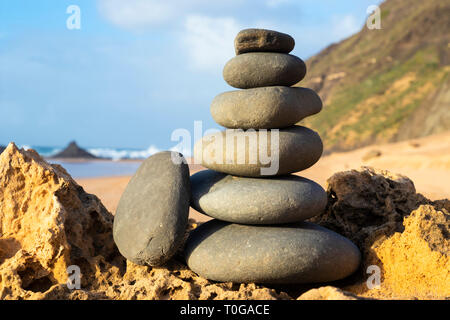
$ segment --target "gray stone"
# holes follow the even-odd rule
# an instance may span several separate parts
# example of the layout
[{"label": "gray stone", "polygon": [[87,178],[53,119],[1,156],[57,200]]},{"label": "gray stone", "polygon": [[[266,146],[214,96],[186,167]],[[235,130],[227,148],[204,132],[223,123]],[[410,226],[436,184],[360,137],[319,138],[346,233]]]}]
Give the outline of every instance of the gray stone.
[{"label": "gray stone", "polygon": [[226,128],[259,129],[284,128],[295,124],[306,117],[320,112],[322,108],[322,102],[319,96],[311,89],[299,87],[292,87],[274,86],[242,90],[238,90],[226,92],[216,96],[211,105],[211,113],[215,121]]},{"label": "gray stone", "polygon": [[319,160],[323,150],[322,142],[318,134],[313,130],[300,126],[293,126],[279,131],[269,130],[246,130],[230,129],[205,136],[195,144],[194,149],[195,161],[210,169],[237,176],[258,177],[283,175],[300,171],[309,168]]},{"label": "gray stone", "polygon": [[129,260],[137,264],[156,266],[161,265],[171,258],[182,243],[185,233],[188,221],[190,190],[189,169],[186,163],[176,164],[172,161],[172,156],[183,156],[174,152],[162,152],[154,155],[145,160],[127,186],[121,198],[115,215],[113,232],[114,240],[121,254]]},{"label": "gray stone", "polygon": [[217,219],[235,223],[250,224],[278,224],[298,222],[308,219],[323,212],[327,203],[327,194],[320,185],[306,178],[291,175],[268,179],[260,178],[246,178],[232,176],[210,170],[203,170],[191,176],[191,186],[192,190],[191,201],[191,206],[198,211]]},{"label": "gray stone", "polygon": [[261,52],[251,52],[236,56],[229,61],[225,66],[223,72],[223,76],[226,82],[233,87],[245,89],[252,88],[270,86],[291,86],[302,80],[306,74],[306,64],[299,58],[290,54]]},{"label": "gray stone", "polygon": [[203,224],[192,232],[189,237],[185,249],[185,255],[188,266],[199,275],[208,279],[217,281],[243,283],[316,283],[333,281],[347,277],[357,270],[360,263],[361,257],[359,250],[351,241],[332,231],[311,223],[303,222],[295,224],[278,226],[252,226],[229,223],[217,220],[213,220]]},{"label": "gray stone", "polygon": [[239,32],[235,39],[235,50],[237,55],[249,52],[270,52],[289,53],[294,49],[295,41],[290,35],[275,31],[263,29],[246,29]]}]

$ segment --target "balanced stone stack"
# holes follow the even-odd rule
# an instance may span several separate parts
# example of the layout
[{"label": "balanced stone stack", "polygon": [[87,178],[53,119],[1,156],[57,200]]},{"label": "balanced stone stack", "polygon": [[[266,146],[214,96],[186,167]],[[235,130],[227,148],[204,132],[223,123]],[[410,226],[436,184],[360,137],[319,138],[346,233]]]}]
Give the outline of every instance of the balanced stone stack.
[{"label": "balanced stone stack", "polygon": [[304,221],[324,211],[327,201],[327,195],[320,185],[308,179],[291,174],[308,168],[318,161],[323,151],[321,139],[317,133],[305,127],[296,125],[299,121],[321,111],[322,103],[317,94],[310,89],[291,86],[302,80],[306,73],[305,62],[290,53],[296,44],[291,36],[274,31],[258,29],[248,29],[240,32],[235,39],[236,56],[226,64],[223,74],[227,83],[239,90],[222,93],[215,98],[210,108],[214,120],[229,130],[206,136],[196,144],[194,150],[196,159],[201,159],[202,165],[210,169],[196,173],[191,178],[191,206],[198,211],[214,218],[192,231],[185,246],[185,255],[188,266],[204,278],[219,281],[270,283],[306,283],[334,281],[348,276],[358,268],[360,261],[360,251],[351,241],[332,231]]},{"label": "balanced stone stack", "polygon": [[242,90],[227,92],[215,97],[210,110],[216,122],[230,129],[203,138],[194,146],[195,158],[201,157],[202,165],[210,169],[189,176],[189,169],[182,155],[175,152],[162,152],[149,157],[140,167],[129,183],[121,198],[115,215],[113,233],[115,242],[121,254],[134,263],[153,266],[164,265],[182,246],[188,222],[189,206],[216,219],[205,223],[190,233],[184,251],[188,266],[204,278],[219,281],[269,283],[307,283],[332,281],[346,277],[359,268],[360,252],[352,242],[338,234],[305,220],[323,212],[327,202],[326,192],[316,182],[291,174],[309,168],[320,159],[323,147],[317,132],[295,124],[306,117],[318,113],[322,108],[321,100],[311,89],[291,86],[302,80],[306,73],[306,66],[302,60],[288,53],[294,48],[294,39],[288,35],[273,31],[250,29],[239,32],[235,42],[237,56],[228,62],[224,70],[224,78],[231,85]]}]

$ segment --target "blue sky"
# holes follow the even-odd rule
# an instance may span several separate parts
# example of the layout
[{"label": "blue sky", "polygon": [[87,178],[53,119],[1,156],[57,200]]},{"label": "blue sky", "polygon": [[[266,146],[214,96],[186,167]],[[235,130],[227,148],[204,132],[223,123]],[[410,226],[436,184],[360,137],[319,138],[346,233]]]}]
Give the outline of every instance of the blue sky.
[{"label": "blue sky", "polygon": [[[166,150],[178,143],[170,141],[171,134],[177,127],[193,131],[194,120],[203,120],[203,129],[220,128],[213,121],[208,107],[214,96],[224,91],[232,90],[222,78],[223,65],[234,55],[233,40],[239,29],[251,27],[269,28],[291,34],[297,40],[293,54],[305,59],[332,43],[347,37],[361,29],[365,22],[367,6],[381,2],[370,0],[323,1],[301,0],[126,0],[1,0],[0,8],[0,145],[13,141],[20,145],[63,146],[74,139],[85,147],[123,147],[146,148],[153,145]],[[69,30],[65,24],[70,15],[65,12],[69,5],[78,5],[81,11],[81,30]]]}]

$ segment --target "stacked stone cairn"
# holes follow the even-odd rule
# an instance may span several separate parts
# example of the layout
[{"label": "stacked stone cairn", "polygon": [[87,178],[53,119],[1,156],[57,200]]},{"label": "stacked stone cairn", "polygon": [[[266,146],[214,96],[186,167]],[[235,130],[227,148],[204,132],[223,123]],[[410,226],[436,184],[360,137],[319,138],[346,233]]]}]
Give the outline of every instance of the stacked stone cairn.
[{"label": "stacked stone cairn", "polygon": [[167,262],[182,246],[188,222],[189,206],[213,218],[190,232],[183,251],[188,266],[195,272],[210,280],[241,283],[315,283],[329,282],[347,277],[359,267],[361,257],[359,250],[351,241],[332,231],[305,221],[323,212],[327,203],[327,195],[320,185],[308,179],[291,174],[307,169],[316,163],[322,154],[323,146],[319,135],[312,130],[295,124],[303,119],[321,111],[323,103],[315,92],[306,88],[292,86],[302,80],[306,74],[306,65],[300,58],[289,54],[296,44],[291,36],[279,32],[260,29],[248,29],[240,32],[235,39],[236,56],[226,64],[223,74],[227,83],[239,90],[222,93],[213,100],[211,110],[214,120],[228,130],[204,136],[194,147],[195,159],[208,169],[189,176],[189,169],[182,155],[175,152],[164,152],[156,154],[144,161],[128,185],[119,203],[114,222],[114,239],[121,254],[136,264],[159,266]]},{"label": "stacked stone cairn", "polygon": [[[351,241],[338,234],[317,225],[303,221],[323,212],[327,203],[327,195],[321,186],[311,180],[291,174],[308,168],[318,161],[323,151],[323,146],[319,135],[312,130],[295,124],[306,117],[321,112],[322,103],[318,95],[310,89],[291,86],[302,80],[306,74],[306,65],[300,58],[289,54],[296,44],[291,36],[274,31],[258,29],[247,29],[240,32],[235,39],[236,56],[227,63],[223,72],[224,78],[229,85],[242,90],[231,91],[220,94],[212,101],[211,112],[215,121],[229,130],[206,136],[195,145],[195,155],[208,170],[198,172],[191,177],[191,206],[198,211],[214,218],[192,232],[186,244],[185,253],[187,264],[193,271],[206,278],[218,281],[269,283],[301,283],[328,282],[346,277],[358,268],[360,261],[360,251]],[[267,163],[266,157],[271,158],[271,163]]]}]

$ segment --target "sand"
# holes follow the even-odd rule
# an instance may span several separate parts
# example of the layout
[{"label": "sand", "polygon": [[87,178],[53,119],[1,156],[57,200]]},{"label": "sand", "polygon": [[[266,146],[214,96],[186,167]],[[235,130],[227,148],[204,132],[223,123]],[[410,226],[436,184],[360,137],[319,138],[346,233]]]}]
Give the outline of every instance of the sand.
[{"label": "sand", "polygon": [[[450,178],[450,132],[444,133],[423,138],[394,143],[375,145],[347,152],[335,153],[322,157],[317,164],[298,174],[318,182],[326,189],[326,181],[335,172],[359,168],[363,166],[370,166],[375,168],[388,170],[392,172],[408,176],[414,183],[417,191],[432,200],[450,198],[450,188],[448,182]],[[131,177],[109,177],[101,178],[75,179],[89,193],[97,195],[108,209],[114,214],[121,195]],[[190,216],[198,221],[207,221],[207,217],[191,209]],[[372,151],[378,151],[382,155],[366,160],[362,159]],[[203,169],[200,165],[191,165],[191,174]]]}]

